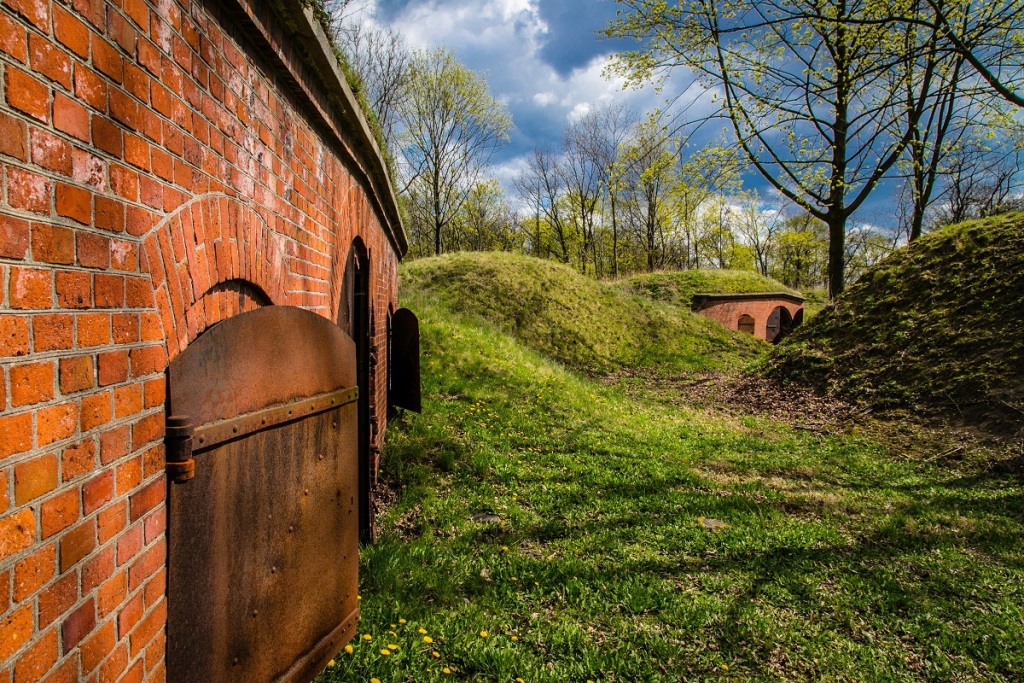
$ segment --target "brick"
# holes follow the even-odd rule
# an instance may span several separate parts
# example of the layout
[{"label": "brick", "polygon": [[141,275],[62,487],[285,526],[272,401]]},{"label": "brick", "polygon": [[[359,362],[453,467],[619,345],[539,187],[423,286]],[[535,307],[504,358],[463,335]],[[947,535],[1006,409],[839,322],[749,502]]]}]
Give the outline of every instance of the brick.
[{"label": "brick", "polygon": [[110,614],[114,612],[123,602],[127,592],[127,571],[121,571],[114,575],[103,584],[99,588],[96,594],[97,598],[97,608],[100,619],[104,619]]},{"label": "brick", "polygon": [[[143,658],[139,657],[123,675],[118,683],[143,683],[145,671]],[[134,656],[130,650],[130,656]]]},{"label": "brick", "polygon": [[166,358],[166,351],[162,345],[153,346],[134,348],[130,352],[131,373],[133,377],[141,377],[158,372],[162,372],[165,368],[167,363]]},{"label": "brick", "polygon": [[146,615],[130,635],[130,653],[133,657],[145,647],[158,632],[162,631],[166,623],[166,600],[162,600]]},{"label": "brick", "polygon": [[39,166],[66,176],[70,176],[72,171],[72,148],[70,143],[44,129],[33,127],[30,133],[30,143],[32,162]]},{"label": "brick", "polygon": [[[0,154],[13,157],[25,162],[28,158],[27,135],[27,127],[25,123],[11,116],[5,112],[0,112]],[[4,18],[0,14],[0,19]]]},{"label": "brick", "polygon": [[29,329],[29,320],[26,316],[5,315],[0,317],[0,357],[14,357],[26,355],[29,351],[30,346]]},{"label": "brick", "polygon": [[114,417],[119,418],[134,415],[142,411],[143,401],[143,395],[142,386],[138,384],[132,384],[114,389]]},{"label": "brick", "polygon": [[58,483],[58,462],[55,454],[48,454],[17,464],[14,469],[15,489],[15,503],[20,506],[54,490]]},{"label": "brick", "polygon": [[89,115],[84,106],[59,92],[55,92],[53,104],[53,124],[55,128],[84,142],[90,142],[90,134]]},{"label": "brick", "polygon": [[8,203],[14,208],[40,214],[49,214],[51,210],[52,198],[52,181],[38,174],[15,168],[7,168],[8,181]]},{"label": "brick", "polygon": [[57,183],[56,190],[56,211],[59,216],[69,218],[79,223],[87,225],[92,223],[92,200],[93,194],[87,189],[64,183]]},{"label": "brick", "polygon": [[0,661],[5,661],[28,641],[33,632],[33,622],[32,605],[28,604],[12,613],[0,622],[0,631],[4,636],[0,641]]},{"label": "brick", "polygon": [[41,636],[18,660],[14,668],[14,683],[34,683],[41,680],[44,675],[56,664],[58,657],[58,641],[56,630],[51,630]]},{"label": "brick", "polygon": [[34,594],[54,577],[56,573],[56,544],[49,544],[38,550],[31,555],[16,563],[14,569],[14,584],[13,597],[16,602],[20,602]]},{"label": "brick", "polygon": [[[123,151],[123,147],[122,132],[116,123],[95,114],[92,118],[92,132],[93,144],[97,147],[105,151],[118,158],[122,157]],[[119,193],[129,199],[135,198]],[[112,173],[111,182],[115,181]]]},{"label": "brick", "polygon": [[125,228],[125,209],[123,203],[117,199],[105,197],[96,196],[95,203],[94,226],[99,229],[117,233],[123,232]]},{"label": "brick", "polygon": [[138,104],[129,94],[118,88],[110,88],[108,92],[108,103],[110,115],[116,120],[130,130],[136,130],[139,126],[139,109]]},{"label": "brick", "polygon": [[82,566],[81,591],[84,596],[97,588],[112,576],[115,568],[115,550],[114,546],[108,546],[88,559]]},{"label": "brick", "polygon": [[62,574],[92,552],[96,545],[96,531],[94,521],[89,520],[66,532],[60,542],[60,570]]},{"label": "brick", "polygon": [[146,517],[144,526],[145,530],[145,543],[150,544],[164,533],[166,529],[167,513],[167,508],[165,507],[156,510]]},{"label": "brick", "polygon": [[111,320],[113,342],[119,344],[125,344],[137,342],[140,338],[140,316],[136,313],[114,313]]},{"label": "brick", "polygon": [[117,543],[117,565],[122,566],[126,564],[136,556],[141,551],[143,546],[144,530],[143,524],[136,524],[121,535]]},{"label": "brick", "polygon": [[128,353],[125,349],[98,354],[98,377],[100,386],[105,386],[126,381],[128,377]]},{"label": "brick", "polygon": [[101,543],[105,543],[122,531],[127,524],[127,506],[126,502],[122,500],[101,511],[97,516],[98,534]]},{"label": "brick", "polygon": [[72,658],[67,659],[42,682],[45,683],[78,683],[78,665],[77,658]]},{"label": "brick", "polygon": [[129,499],[130,509],[130,519],[133,523],[147,512],[163,502],[165,496],[166,480],[161,476],[136,493],[131,495]]},{"label": "brick", "polygon": [[33,431],[32,426],[32,413],[22,413],[20,414],[0,416],[0,460],[14,454],[26,451],[32,448]]},{"label": "brick", "polygon": [[126,285],[126,306],[129,308],[151,308],[155,306],[155,302],[152,289],[152,284],[149,278],[128,278]]},{"label": "brick", "polygon": [[84,484],[82,490],[83,513],[87,515],[98,509],[113,499],[114,489],[114,475],[113,471],[108,470],[97,474]]},{"label": "brick", "polygon": [[78,19],[72,14],[63,9],[60,5],[54,4],[53,9],[53,21],[54,35],[60,43],[82,58],[88,58],[90,42],[89,37],[89,31],[85,24]]},{"label": "brick", "polygon": [[18,14],[24,17],[36,27],[45,33],[49,33],[50,24],[49,3],[36,0],[7,0],[6,4]]},{"label": "brick", "polygon": [[141,619],[144,613],[144,601],[142,593],[137,593],[123,606],[118,615],[118,631],[122,638],[129,633],[132,629]]},{"label": "brick", "polygon": [[21,69],[8,65],[6,69],[6,91],[7,103],[14,108],[42,122],[48,123],[50,119],[50,91],[49,87]]},{"label": "brick", "polygon": [[[149,102],[149,95],[151,79],[148,73],[144,70],[132,64],[125,62],[125,71],[124,84],[129,93],[139,100],[146,106]],[[143,109],[143,122],[151,120],[150,112]]]},{"label": "brick", "polygon": [[151,408],[164,404],[166,397],[166,380],[162,377],[144,382],[144,393],[145,399],[144,404],[146,408]]},{"label": "brick", "polygon": [[125,456],[129,452],[130,436],[130,428],[126,425],[117,427],[100,435],[101,451],[101,463],[105,464],[109,464]]},{"label": "brick", "polygon": [[123,495],[131,491],[140,485],[142,480],[142,457],[136,457],[118,464],[116,470],[116,490],[119,495]]},{"label": "brick", "polygon": [[101,393],[89,396],[82,399],[80,414],[80,426],[82,431],[85,432],[109,422],[111,418],[111,394],[108,390]]},{"label": "brick", "polygon": [[96,68],[107,76],[116,83],[120,83],[123,76],[123,60],[119,52],[100,35],[93,34],[92,39],[92,48],[93,62]]},{"label": "brick", "polygon": [[96,463],[96,445],[93,438],[88,438],[72,446],[65,448],[61,455],[61,474],[63,481],[69,481],[87,474],[95,469]]},{"label": "brick", "polygon": [[91,274],[78,271],[57,271],[55,277],[55,288],[57,295],[58,305],[64,309],[89,308],[92,304]]},{"label": "brick", "polygon": [[74,232],[66,228],[40,223],[32,223],[32,252],[34,261],[56,264],[70,264],[74,262],[75,254],[75,241]]},{"label": "brick", "polygon": [[161,443],[147,449],[143,455],[143,478],[146,479],[161,472],[165,469],[165,452],[164,445]]},{"label": "brick", "polygon": [[96,629],[94,633],[84,640],[80,647],[81,669],[83,674],[91,673],[113,650],[117,641],[114,621],[109,621]]},{"label": "brick", "polygon": [[59,578],[40,593],[38,599],[40,628],[46,628],[70,609],[78,601],[78,576],[74,573],[70,573]]},{"label": "brick", "polygon": [[72,348],[74,343],[74,320],[71,315],[63,314],[41,314],[32,316],[32,323],[34,343],[34,349],[37,353],[58,350],[67,350]]},{"label": "brick", "polygon": [[124,140],[124,157],[126,162],[136,167],[146,171],[150,170],[150,144],[140,136],[132,134],[127,134]]},{"label": "brick", "polygon": [[[9,474],[8,470],[0,470],[0,513],[6,512],[10,506],[10,499],[8,490]],[[3,577],[0,575],[0,615],[6,610],[6,603],[4,602],[3,585]]]},{"label": "brick", "polygon": [[79,63],[75,69],[75,94],[78,99],[93,109],[104,112],[106,108],[107,90],[106,82],[101,75]]},{"label": "brick", "polygon": [[107,161],[87,150],[75,147],[72,151],[72,179],[78,184],[88,186],[84,189],[91,189],[96,192],[102,193],[107,191]]},{"label": "brick", "polygon": [[77,316],[78,336],[77,334],[79,348],[85,348],[108,344],[110,340],[110,315],[105,313],[86,313]]},{"label": "brick", "polygon": [[31,546],[35,539],[35,517],[32,509],[26,508],[0,520],[0,561]]},{"label": "brick", "polygon": [[110,263],[111,242],[109,238],[101,235],[80,231],[76,235],[78,264],[84,267],[105,269],[109,267]]},{"label": "brick", "polygon": [[95,378],[93,357],[86,355],[61,358],[59,364],[59,379],[60,389],[63,394],[69,394],[80,391],[93,388],[95,384]]},{"label": "brick", "polygon": [[96,622],[95,613],[95,598],[90,598],[68,616],[61,625],[61,633],[64,652],[69,652],[76,647],[90,633],[94,630]]},{"label": "brick", "polygon": [[154,413],[139,420],[132,425],[132,447],[134,451],[143,448],[148,444],[163,438],[164,432],[164,417],[162,413]]},{"label": "brick", "polygon": [[50,361],[15,366],[10,369],[11,390],[11,405],[16,406],[23,406],[50,400],[54,395],[54,363]]},{"label": "brick", "polygon": [[10,16],[6,14],[0,16],[0,52],[7,54],[17,61],[23,64],[27,61],[27,47],[26,32],[24,28]]},{"label": "brick", "polygon": [[79,421],[78,406],[75,401],[70,401],[38,410],[37,417],[37,446],[42,447],[54,442],[69,438],[74,434],[77,429]]},{"label": "brick", "polygon": [[124,306],[125,300],[125,277],[117,275],[96,274],[94,280],[94,292],[95,306],[99,308],[120,308]]},{"label": "brick", "polygon": [[40,514],[42,533],[42,538],[46,539],[74,524],[79,518],[80,499],[77,489],[70,489],[61,492],[41,504]]},{"label": "brick", "polygon": [[52,274],[50,270],[12,267],[10,274],[10,304],[13,309],[46,309],[51,307],[53,303],[52,286]]},{"label": "brick", "polygon": [[29,53],[31,66],[33,70],[60,84],[66,89],[71,89],[71,60],[70,56],[54,44],[49,38],[45,38],[35,33],[29,33]]},{"label": "brick", "polygon": [[72,5],[77,12],[86,19],[98,30],[102,32],[106,24],[106,3],[102,0],[73,0],[68,4]]},{"label": "brick", "polygon": [[[23,259],[27,257],[30,241],[30,231],[28,222],[11,216],[0,215],[0,257],[15,259]],[[4,129],[0,125],[0,154],[2,152]]]},{"label": "brick", "polygon": [[139,265],[138,252],[138,246],[132,242],[121,240],[111,240],[110,246],[111,266],[114,270],[121,271],[136,271]]},{"label": "brick", "polygon": [[129,663],[127,644],[118,644],[113,651],[102,664],[99,670],[99,682],[104,683],[119,681],[122,683],[127,683],[125,678],[120,675],[127,669]]},{"label": "brick", "polygon": [[152,312],[143,312],[141,315],[141,323],[140,336],[143,341],[160,341],[164,339],[163,327],[159,315]]}]

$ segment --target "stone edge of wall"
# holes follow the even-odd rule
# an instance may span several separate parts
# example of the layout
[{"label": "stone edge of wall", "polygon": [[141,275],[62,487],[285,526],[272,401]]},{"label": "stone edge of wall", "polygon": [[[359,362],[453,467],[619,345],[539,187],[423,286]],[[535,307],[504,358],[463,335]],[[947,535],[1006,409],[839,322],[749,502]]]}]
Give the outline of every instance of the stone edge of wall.
[{"label": "stone edge of wall", "polygon": [[355,175],[362,175],[372,191],[368,193],[382,221],[384,230],[400,259],[408,250],[408,241],[398,208],[397,200],[383,155],[358,102],[338,64],[332,44],[311,9],[300,0],[227,0],[227,4],[236,6],[247,18],[250,24],[248,33],[282,64],[287,72],[297,81],[302,82],[289,67],[287,58],[275,49],[273,39],[259,20],[254,4],[266,4],[274,14],[278,14],[287,37],[302,47],[296,51],[318,77],[333,111],[352,136],[356,149],[349,149],[324,111],[313,101],[310,110],[322,118],[322,122],[350,154],[361,154],[363,158],[353,158]]}]

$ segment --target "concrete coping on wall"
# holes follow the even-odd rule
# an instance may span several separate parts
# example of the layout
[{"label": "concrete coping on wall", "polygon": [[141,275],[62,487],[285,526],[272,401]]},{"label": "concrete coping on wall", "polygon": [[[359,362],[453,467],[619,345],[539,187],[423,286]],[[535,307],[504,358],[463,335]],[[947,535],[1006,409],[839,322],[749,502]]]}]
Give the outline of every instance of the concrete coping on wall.
[{"label": "concrete coping on wall", "polygon": [[350,152],[360,156],[355,160],[371,189],[370,195],[382,220],[384,230],[400,258],[408,250],[408,241],[398,208],[398,204],[386,162],[356,96],[351,90],[336,58],[333,45],[312,10],[300,0],[232,0],[252,21],[259,37],[268,43],[272,53],[287,65],[288,59],[276,50],[267,27],[260,24],[259,9],[270,8],[280,21],[279,27],[294,44],[307,66],[317,74],[334,114],[345,124],[345,132],[351,136],[354,147]]},{"label": "concrete coping on wall", "polygon": [[805,297],[789,292],[756,292],[752,293],[697,293],[692,296],[692,309],[698,311],[709,306],[719,303],[739,301],[748,301],[781,300],[800,305],[804,303]]}]

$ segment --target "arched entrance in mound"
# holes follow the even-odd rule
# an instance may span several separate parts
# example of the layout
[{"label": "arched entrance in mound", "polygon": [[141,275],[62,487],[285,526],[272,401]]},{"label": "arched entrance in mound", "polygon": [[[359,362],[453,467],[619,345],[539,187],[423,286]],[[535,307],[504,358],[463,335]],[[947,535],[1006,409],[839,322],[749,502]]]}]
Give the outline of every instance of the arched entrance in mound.
[{"label": "arched entrance in mound", "polygon": [[746,314],[740,315],[737,330],[743,332],[753,335],[755,332],[755,321],[753,317]]},{"label": "arched entrance in mound", "polygon": [[783,306],[778,306],[772,310],[767,321],[766,328],[766,340],[772,343],[777,343],[790,333],[794,327],[794,320],[788,309]]}]

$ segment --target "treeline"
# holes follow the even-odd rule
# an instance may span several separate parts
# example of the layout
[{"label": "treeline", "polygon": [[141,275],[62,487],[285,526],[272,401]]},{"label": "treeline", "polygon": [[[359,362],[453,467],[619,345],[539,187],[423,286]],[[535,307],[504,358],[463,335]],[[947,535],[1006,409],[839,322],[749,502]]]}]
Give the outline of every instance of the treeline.
[{"label": "treeline", "polygon": [[[924,25],[925,10],[909,18],[821,14],[820,8],[779,19],[806,28],[790,51],[847,45],[846,31],[858,32],[859,61],[841,65],[861,90],[851,99],[834,89],[842,78],[835,63],[807,64],[804,83],[771,57],[783,48],[767,46],[762,62],[750,65],[747,38],[716,23],[708,34],[712,5],[691,6],[683,15],[663,15],[656,2],[627,3],[630,12],[608,32],[647,40],[640,52],[620,56],[621,70],[638,81],[685,64],[717,88],[725,77],[735,97],[718,114],[737,122],[727,142],[698,148],[686,136],[689,122],[659,111],[638,113],[621,104],[605,104],[567,122],[559,146],[532,151],[508,194],[489,172],[493,153],[507,142],[512,118],[491,94],[483,77],[459,62],[449,50],[410,50],[398,33],[348,9],[352,0],[334,0],[335,39],[361,78],[364,92],[395,162],[395,174],[413,258],[459,250],[508,250],[557,260],[600,278],[661,269],[718,268],[754,269],[798,289],[828,288],[833,294],[896,246],[936,226],[1020,208],[1021,132],[1016,101],[991,97],[992,85],[948,42],[948,30]],[[902,190],[890,214],[873,227],[850,219],[881,181]],[[738,81],[756,72],[787,86],[788,94],[758,95],[759,81]],[[759,171],[773,189],[766,197],[742,187],[743,172]],[[1020,69],[990,73],[996,84],[1016,85]],[[682,44],[698,51],[692,60],[679,61],[672,49]],[[881,62],[868,38],[886,41],[876,47],[888,56]],[[732,61],[714,66],[714,51]],[[648,60],[669,55],[659,68]]]}]

